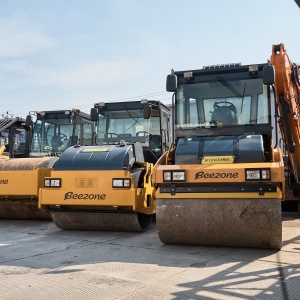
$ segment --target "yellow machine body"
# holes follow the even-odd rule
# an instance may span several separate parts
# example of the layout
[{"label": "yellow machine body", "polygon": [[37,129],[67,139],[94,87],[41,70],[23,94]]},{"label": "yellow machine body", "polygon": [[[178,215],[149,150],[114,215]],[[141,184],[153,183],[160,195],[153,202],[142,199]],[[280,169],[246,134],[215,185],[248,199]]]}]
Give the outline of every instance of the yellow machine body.
[{"label": "yellow machine body", "polygon": [[[86,172],[78,171],[69,172],[63,171],[51,171],[51,178],[45,178],[46,181],[52,178],[57,178],[61,179],[61,188],[57,188],[53,187],[49,188],[46,187],[40,190],[40,197],[39,207],[43,208],[51,206],[65,208],[69,206],[76,207],[84,206],[87,208],[92,207],[101,210],[101,208],[108,209],[125,209],[146,214],[153,214],[155,211],[155,202],[152,197],[153,191],[150,181],[146,182],[146,176],[144,180],[143,188],[135,188],[133,179],[129,170],[103,170],[101,171],[90,171]],[[127,188],[113,188],[112,185],[113,178],[119,178],[130,179],[131,185]],[[145,163],[147,169],[151,169],[151,164]]]},{"label": "yellow machine body", "polygon": [[23,198],[26,199],[33,199],[38,200],[39,188],[43,186],[45,177],[50,175],[51,169],[35,169],[33,170],[6,171],[4,179],[0,180],[4,183],[1,184],[1,193],[0,198],[5,199],[10,199],[10,200]]},{"label": "yellow machine body", "polygon": [[[164,184],[163,172],[170,170],[174,171],[179,170],[184,170],[185,172],[186,183],[192,184],[196,184],[198,183],[203,185],[201,193],[193,193],[191,188],[186,187],[186,192],[180,192],[180,196],[184,198],[243,198],[255,198],[253,199],[274,198],[283,199],[285,183],[283,160],[276,162],[259,164],[255,163],[247,164],[221,164],[199,165],[159,165],[159,162],[155,167],[155,171],[153,177],[153,181],[157,184]],[[272,174],[272,182],[278,183],[278,187],[273,191],[259,195],[258,192],[244,192],[241,188],[241,192],[234,192],[222,193],[220,197],[220,193],[218,191],[218,184],[235,183],[238,185],[245,182],[245,168],[251,168],[255,169],[259,168],[270,169]],[[174,195],[167,193],[167,188],[162,188],[156,191],[156,197],[159,198],[171,198],[170,199],[178,197],[178,194]],[[210,183],[212,187],[208,193],[204,191]],[[214,188],[216,192],[213,192]]]},{"label": "yellow machine body", "polygon": [[0,160],[1,177],[0,182],[1,189],[0,198],[0,219],[42,219],[51,220],[50,213],[43,210],[38,209],[38,204],[39,189],[43,186],[45,177],[50,175],[53,158],[14,158],[10,159]]}]

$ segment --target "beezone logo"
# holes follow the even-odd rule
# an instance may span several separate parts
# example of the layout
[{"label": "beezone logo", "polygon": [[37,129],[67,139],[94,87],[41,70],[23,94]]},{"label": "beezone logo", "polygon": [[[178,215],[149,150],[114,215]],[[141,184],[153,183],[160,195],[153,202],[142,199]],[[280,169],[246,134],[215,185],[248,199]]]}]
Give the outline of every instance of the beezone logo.
[{"label": "beezone logo", "polygon": [[67,192],[64,197],[64,200],[72,199],[85,200],[105,200],[106,198],[106,194],[79,194],[71,192]]},{"label": "beezone logo", "polygon": [[8,179],[1,179],[0,182],[0,184],[8,184]]},{"label": "beezone logo", "polygon": [[195,173],[195,179],[216,179],[233,178],[238,178],[238,173],[236,172],[220,172],[206,173],[202,171]]}]

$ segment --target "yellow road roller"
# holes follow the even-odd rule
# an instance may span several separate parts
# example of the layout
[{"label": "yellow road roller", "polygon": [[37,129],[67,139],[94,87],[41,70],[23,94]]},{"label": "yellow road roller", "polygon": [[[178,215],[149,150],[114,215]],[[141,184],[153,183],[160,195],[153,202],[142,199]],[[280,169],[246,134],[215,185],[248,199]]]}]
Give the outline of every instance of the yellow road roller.
[{"label": "yellow road roller", "polygon": [[[27,126],[33,127],[30,139],[30,149],[28,156],[16,158],[4,159],[0,160],[0,219],[46,219],[51,220],[49,212],[38,209],[38,200],[39,188],[43,186],[45,176],[49,176],[52,168],[57,159],[68,146],[86,143],[88,145],[92,145],[94,130],[94,122],[90,121],[90,115],[73,109],[72,110],[56,111],[45,111],[34,113],[36,119],[34,123],[32,121],[32,115],[29,115],[26,120]],[[24,141],[19,138],[19,134],[18,139],[14,138],[10,145],[13,150],[14,158],[16,153],[22,153],[18,149],[23,147],[29,142],[28,137]]]},{"label": "yellow road roller", "polygon": [[[239,247],[271,248],[280,249],[282,245],[282,233],[281,202],[284,198],[285,188],[285,168],[282,152],[276,139],[279,120],[289,136],[289,128],[295,127],[295,116],[289,108],[289,99],[283,100],[286,96],[299,100],[299,93],[294,91],[292,96],[283,91],[278,96],[274,90],[278,83],[274,81],[274,70],[279,72],[279,66],[267,63],[247,65],[230,64],[207,66],[197,70],[173,71],[167,78],[166,90],[173,93],[173,115],[174,123],[173,142],[170,148],[159,160],[154,167],[153,178],[156,200],[156,220],[159,238],[163,243]],[[281,110],[279,115],[274,113],[280,105],[280,101],[286,101],[286,112]],[[287,67],[282,69],[283,76],[292,76],[290,63]],[[274,49],[271,56],[280,55]],[[292,170],[293,179],[297,173]],[[294,148],[289,146],[288,152]],[[284,134],[283,141],[287,141]],[[282,121],[289,118],[287,122]]]},{"label": "yellow road roller", "polygon": [[143,231],[147,230],[155,213],[155,205],[154,190],[151,179],[153,166],[162,154],[168,149],[170,141],[170,127],[169,122],[171,110],[159,101],[144,100],[136,101],[105,103],[97,103],[91,111],[91,120],[97,120],[97,146],[75,146],[68,149],[60,156],[51,172],[51,176],[44,178],[44,187],[40,189],[39,200],[39,207],[50,212],[54,222],[60,229],[89,230],[135,231]]}]

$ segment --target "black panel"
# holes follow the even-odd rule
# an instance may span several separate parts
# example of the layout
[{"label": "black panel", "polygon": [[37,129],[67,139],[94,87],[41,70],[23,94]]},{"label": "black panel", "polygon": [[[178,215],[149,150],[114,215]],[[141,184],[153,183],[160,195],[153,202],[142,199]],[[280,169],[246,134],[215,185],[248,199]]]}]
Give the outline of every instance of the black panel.
[{"label": "black panel", "polygon": [[115,170],[130,169],[135,161],[134,150],[132,145],[119,146],[117,145],[103,145],[99,146],[87,146],[79,147],[77,146],[68,148],[61,156],[56,163],[54,169],[57,170]]},{"label": "black panel", "polygon": [[264,157],[263,140],[261,135],[242,135],[240,136],[226,136],[204,137],[183,138],[179,139],[176,150],[175,159],[175,164],[181,165],[184,164],[200,164],[203,157],[216,156],[234,156],[234,163],[240,163],[263,162],[265,161]]},{"label": "black panel", "polygon": [[277,192],[277,184],[266,184],[258,183],[254,185],[229,185],[227,182],[226,185],[216,185],[212,186],[206,185],[197,185],[191,184],[187,186],[185,185],[179,185],[174,183],[172,184],[159,184],[160,193],[173,193],[171,194],[180,193],[243,193],[256,192],[262,194],[269,192]]}]

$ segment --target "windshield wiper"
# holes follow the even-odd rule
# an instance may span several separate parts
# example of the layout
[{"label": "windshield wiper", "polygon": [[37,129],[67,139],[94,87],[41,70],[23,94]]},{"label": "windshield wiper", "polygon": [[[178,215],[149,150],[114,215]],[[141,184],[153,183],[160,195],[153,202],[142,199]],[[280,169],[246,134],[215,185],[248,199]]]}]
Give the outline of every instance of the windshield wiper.
[{"label": "windshield wiper", "polygon": [[216,76],[216,77],[218,80],[219,81],[229,90],[237,97],[238,97],[242,98],[243,96],[240,92],[235,89],[231,84],[222,77],[220,76]]},{"label": "windshield wiper", "polygon": [[245,92],[246,86],[246,81],[245,83],[242,97],[241,109],[241,113],[242,115],[243,104]]},{"label": "windshield wiper", "polygon": [[143,125],[138,121],[138,118],[134,118],[131,114],[129,110],[125,107],[125,108],[127,112],[130,117],[131,118],[135,121],[133,125],[126,129],[124,133],[128,131],[129,130],[138,123],[139,125]]}]

